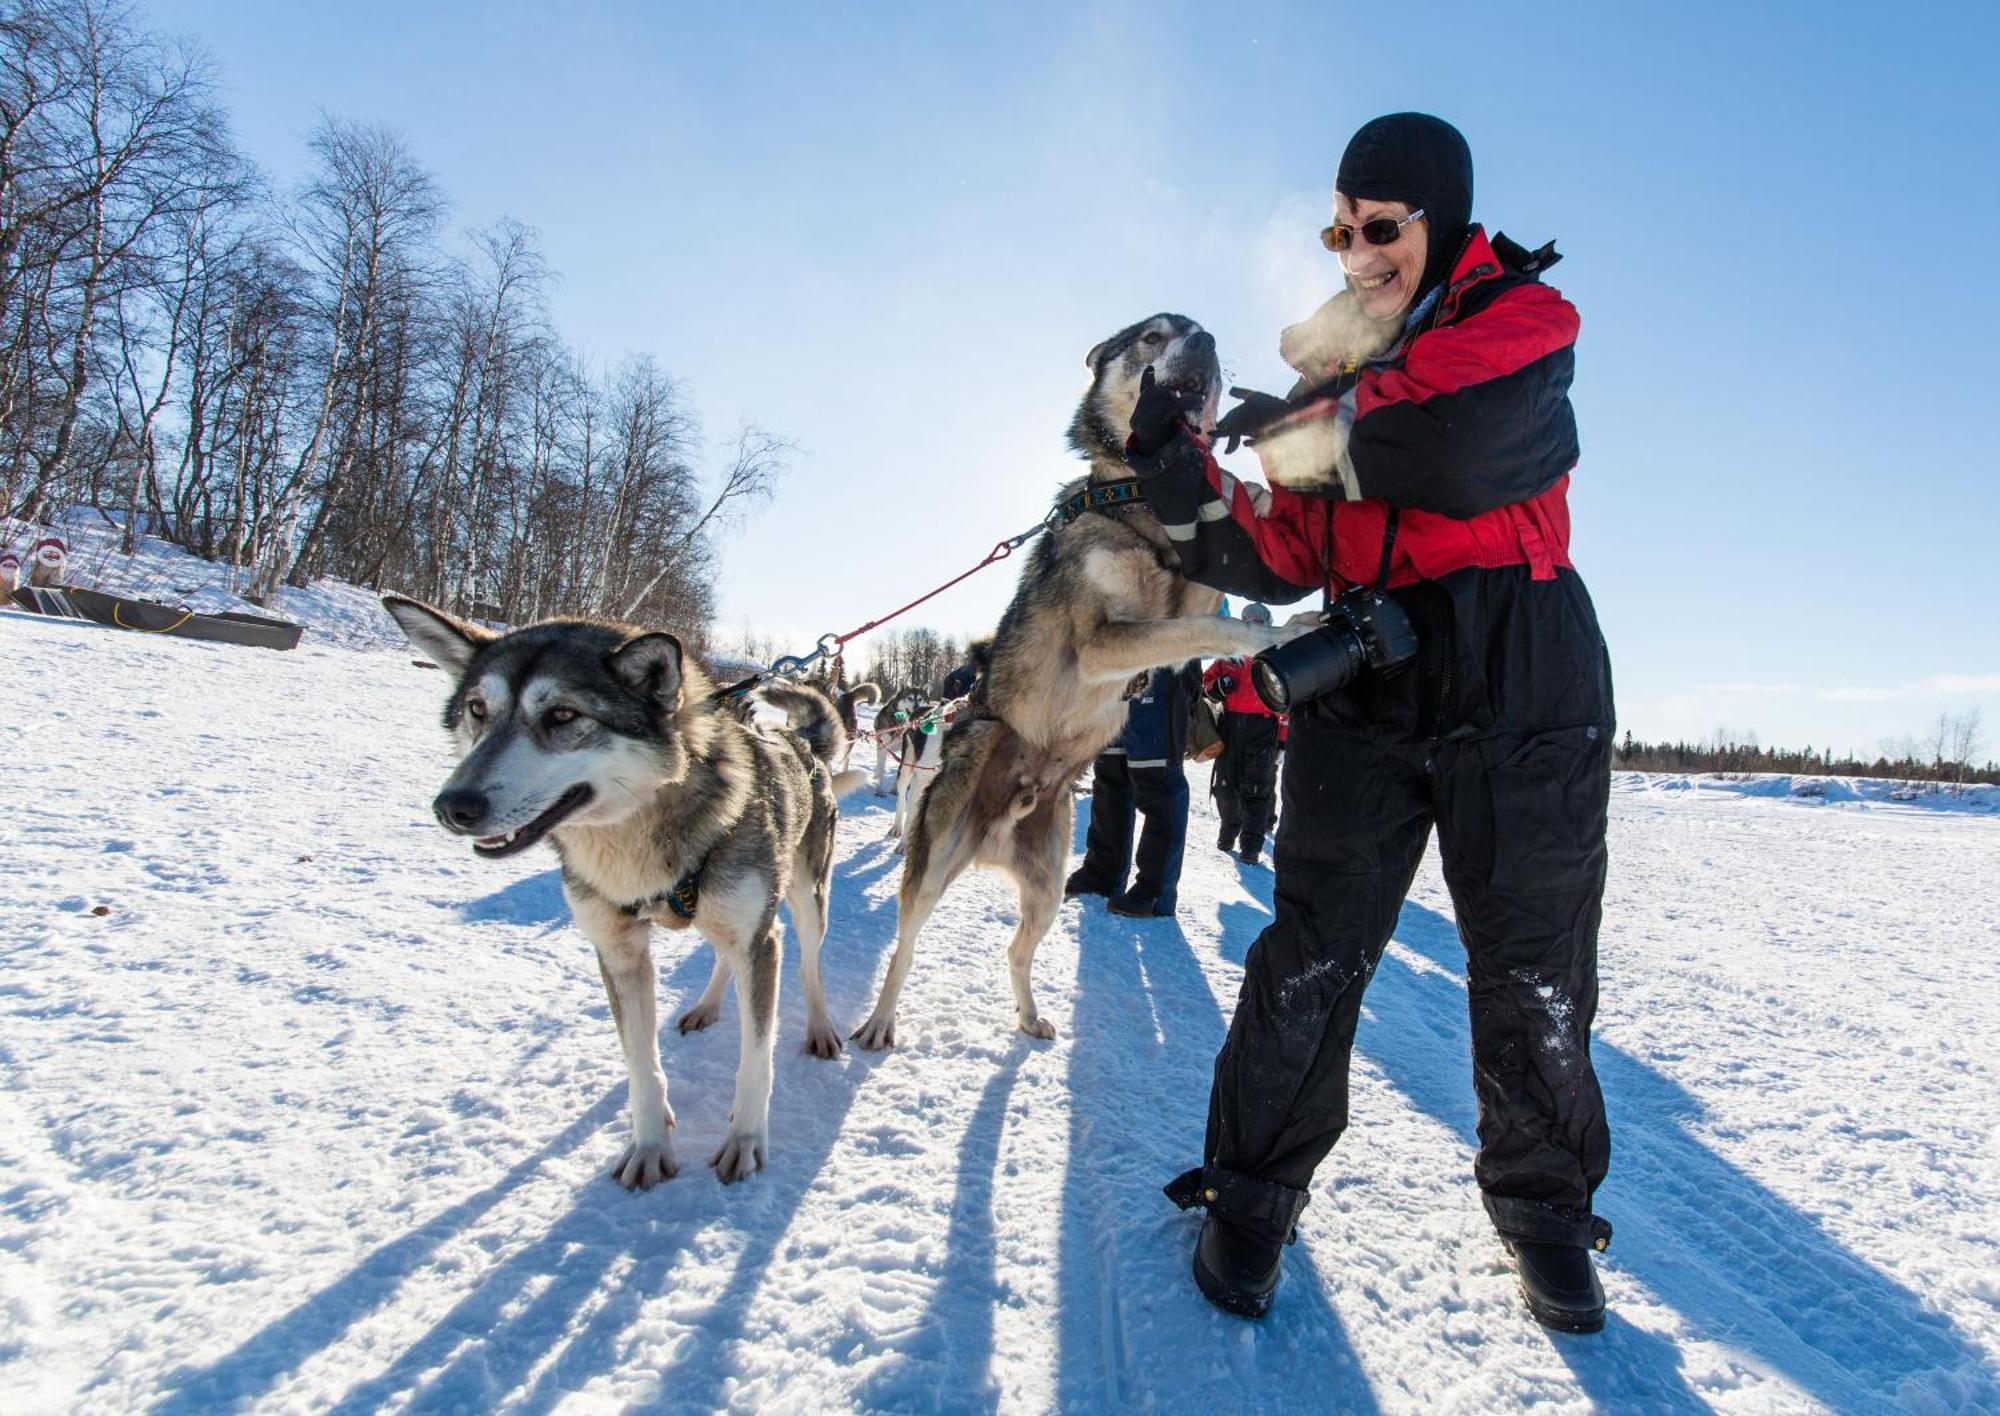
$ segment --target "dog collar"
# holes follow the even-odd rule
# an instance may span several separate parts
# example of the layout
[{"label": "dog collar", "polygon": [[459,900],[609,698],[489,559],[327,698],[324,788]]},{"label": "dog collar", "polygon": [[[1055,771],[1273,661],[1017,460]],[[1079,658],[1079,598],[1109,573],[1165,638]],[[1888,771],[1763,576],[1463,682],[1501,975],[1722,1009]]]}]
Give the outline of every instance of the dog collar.
[{"label": "dog collar", "polygon": [[1056,509],[1065,525],[1072,523],[1082,515],[1091,511],[1106,511],[1120,506],[1145,504],[1143,485],[1139,478],[1133,477],[1114,481],[1089,483],[1082,490],[1058,503]]},{"label": "dog collar", "polygon": [[642,900],[619,906],[620,913],[635,918],[663,904],[683,922],[692,922],[698,903],[700,881],[706,864],[705,859],[685,874],[669,889]]}]

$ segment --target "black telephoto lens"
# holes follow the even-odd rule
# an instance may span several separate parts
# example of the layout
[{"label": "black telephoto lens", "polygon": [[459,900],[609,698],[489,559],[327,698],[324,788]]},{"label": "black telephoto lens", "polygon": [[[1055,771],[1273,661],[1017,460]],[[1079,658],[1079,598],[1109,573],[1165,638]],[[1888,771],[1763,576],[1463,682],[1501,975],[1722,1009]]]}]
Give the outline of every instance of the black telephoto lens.
[{"label": "black telephoto lens", "polygon": [[1284,712],[1347,684],[1366,663],[1366,653],[1350,622],[1342,617],[1317,630],[1259,654],[1253,661],[1253,683],[1262,701],[1275,712]]},{"label": "black telephoto lens", "polygon": [[1252,662],[1252,682],[1261,700],[1275,712],[1287,712],[1322,695],[1344,687],[1366,668],[1387,675],[1400,671],[1417,655],[1417,633],[1404,609],[1383,592],[1356,588],[1344,593],[1328,611],[1326,623],[1316,631],[1260,653]]}]

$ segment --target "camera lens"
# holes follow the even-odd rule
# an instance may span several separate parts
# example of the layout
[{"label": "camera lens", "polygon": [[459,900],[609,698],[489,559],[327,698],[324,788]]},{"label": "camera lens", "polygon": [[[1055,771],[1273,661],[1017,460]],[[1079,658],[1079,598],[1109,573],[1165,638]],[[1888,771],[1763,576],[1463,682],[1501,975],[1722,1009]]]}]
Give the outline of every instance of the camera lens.
[{"label": "camera lens", "polygon": [[1353,626],[1344,617],[1304,636],[1263,652],[1253,660],[1253,683],[1263,702],[1275,712],[1283,712],[1348,684],[1367,662],[1365,649]]},{"label": "camera lens", "polygon": [[1275,712],[1287,712],[1290,707],[1290,695],[1285,681],[1274,669],[1265,657],[1260,655],[1252,663],[1253,686],[1262,702]]}]

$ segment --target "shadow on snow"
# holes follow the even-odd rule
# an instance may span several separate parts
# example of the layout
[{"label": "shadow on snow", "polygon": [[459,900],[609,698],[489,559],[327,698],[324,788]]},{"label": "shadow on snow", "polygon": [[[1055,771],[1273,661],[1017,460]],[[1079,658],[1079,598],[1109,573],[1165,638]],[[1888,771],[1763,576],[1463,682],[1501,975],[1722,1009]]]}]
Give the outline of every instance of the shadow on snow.
[{"label": "shadow on snow", "polygon": [[[1702,1105],[1677,1082],[1600,1038],[1591,1051],[1610,1112],[1615,1154],[1598,1206],[1619,1228],[1610,1258],[1683,1316],[1692,1335],[1745,1351],[1831,1407],[1853,1409],[1904,1399],[1951,1408],[1977,1407],[2000,1399],[1991,1361],[1920,1297],[1859,1258],[1819,1224],[1707,1145],[1696,1132]],[[1415,1104],[1453,1128],[1469,1148],[1477,1145],[1462,946],[1451,918],[1410,901],[1403,908],[1394,940],[1445,971],[1409,967],[1389,951],[1369,988],[1357,1047]],[[1705,1407],[1682,1375],[1683,1355],[1673,1343],[1620,1321],[1614,1309],[1603,1338],[1558,1338],[1554,1344],[1586,1391],[1602,1406],[1643,1401]]]},{"label": "shadow on snow", "polygon": [[[722,1356],[742,1333],[761,1280],[797,1208],[828,1158],[867,1070],[851,1053],[835,1064],[802,1056],[801,1006],[779,1011],[778,1084],[771,1103],[773,1148],[785,1161],[724,1195],[700,1155],[681,1139],[682,1172],[665,1193],[696,1197],[674,1212],[619,1189],[602,1174],[618,1146],[601,1133],[626,1121],[626,1086],[622,1081],[539,1152],[511,1168],[498,1182],[368,1255],[348,1273],[280,1316],[215,1363],[174,1373],[156,1412],[188,1413],[253,1402],[393,1300],[406,1280],[432,1262],[448,1242],[476,1234],[478,1225],[549,1163],[587,1143],[603,1145],[592,1179],[576,1190],[571,1208],[539,1237],[513,1250],[378,1375],[352,1387],[337,1405],[342,1413],[377,1409],[393,1395],[409,1392],[411,1409],[483,1409],[503,1400],[528,1411],[546,1411],[598,1374],[617,1369],[626,1335],[648,1302],[662,1294],[696,1237],[721,1222],[744,1236],[727,1287],[675,1349],[676,1399],[704,1409],[721,1405],[730,1371]],[[672,1021],[708,978],[713,951],[689,934],[682,958],[667,959],[672,942],[656,935],[664,1057],[673,1084],[676,1052],[701,1043],[675,1034]],[[870,978],[886,941],[857,926],[870,908],[843,865],[836,868],[829,969]],[[706,1036],[727,1061],[704,1060],[694,1096],[680,1091],[681,1107],[726,1105],[738,1045],[726,1019]],[[536,903],[556,878],[546,871],[470,906],[517,923],[539,922]],[[607,1009],[601,1036],[577,1041],[617,1055]],[[786,979],[796,978],[797,943],[786,929]]]},{"label": "shadow on snow", "polygon": [[[1212,1063],[1227,1028],[1201,966],[1177,922],[1110,917],[1094,899],[1061,918],[1076,921],[1078,968],[1069,1007],[1068,1166],[1060,1193],[1059,1405],[1297,1406],[1302,1392],[1337,1410],[1378,1409],[1347,1335],[1303,1246],[1287,1252],[1283,1298],[1266,1323],[1247,1326],[1208,1307],[1187,1273],[1197,1222],[1171,1209],[1159,1186],[1199,1158]],[[829,1158],[868,1067],[788,1060],[799,1020],[782,1010],[772,1136],[785,1161],[728,1197],[710,1193],[672,1214],[594,1178],[546,1233],[513,1251],[381,1373],[347,1392],[342,1410],[368,1410],[411,1388],[417,1409],[490,1405],[524,1388],[517,1404],[541,1412],[619,1363],[630,1332],[682,1262],[717,1263],[689,1246],[719,1224],[741,1238],[723,1295],[679,1331],[663,1386],[692,1408],[724,1405],[754,1301],[792,1219]],[[1996,1400],[1993,1365],[1946,1320],[1698,1138],[1699,1103],[1669,1077],[1600,1040],[1592,1051],[1611,1109],[1617,1151],[1603,1206],[1621,1229],[1612,1260],[1682,1314],[1693,1334],[1749,1353],[1828,1405],[1847,1408],[1909,1398],[1962,1408]],[[177,1371],[156,1410],[180,1413],[254,1401],[394,1299],[402,1285],[557,1160],[624,1118],[622,1082],[540,1150],[489,1186],[386,1245],[210,1365]],[[1020,1037],[984,1086],[961,1141],[941,1275],[926,1316],[949,1380],[929,1398],[957,1409],[991,1410],[1001,1398],[991,1377],[995,1309],[1005,1298],[996,1252],[994,1197],[1010,1094],[1033,1045]],[[1416,1105],[1477,1145],[1462,960],[1452,920],[1414,903],[1405,906],[1395,939],[1442,970],[1411,968],[1390,951],[1369,990],[1359,1048]],[[1602,1337],[1551,1341],[1598,1405],[1700,1406],[1674,1342],[1624,1323],[1614,1311]],[[868,989],[894,910],[863,891],[895,858],[864,849],[837,868],[829,982]],[[563,913],[553,873],[542,873],[465,907],[465,916],[536,925]],[[1239,962],[1268,917],[1269,873],[1243,871],[1260,905],[1222,905],[1223,956]],[[706,980],[711,954],[696,944],[662,977],[662,1018]],[[694,1104],[707,1105],[733,1069],[735,1040],[722,1028],[726,1065],[707,1057]],[[687,1153],[670,1194],[713,1183],[699,1155]],[[613,1049],[607,1016],[604,1035],[578,1044]],[[1207,1365],[1186,1360],[1193,1347],[1217,1354]],[[785,976],[797,976],[789,929]]]}]

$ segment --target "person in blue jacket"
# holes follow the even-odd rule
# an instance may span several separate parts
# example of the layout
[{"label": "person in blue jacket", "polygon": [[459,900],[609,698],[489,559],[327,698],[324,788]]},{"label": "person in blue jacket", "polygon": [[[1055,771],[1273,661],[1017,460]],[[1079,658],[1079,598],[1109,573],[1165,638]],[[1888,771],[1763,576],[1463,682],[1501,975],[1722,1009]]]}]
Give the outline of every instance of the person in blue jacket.
[{"label": "person in blue jacket", "polygon": [[[1188,820],[1189,792],[1183,764],[1190,714],[1201,687],[1198,662],[1152,670],[1142,691],[1130,700],[1124,734],[1096,759],[1085,860],[1066,882],[1065,896],[1106,895],[1110,912],[1130,917],[1172,916],[1175,908]],[[1138,835],[1136,878],[1128,890],[1124,884],[1132,865],[1135,815],[1145,817]]]}]

